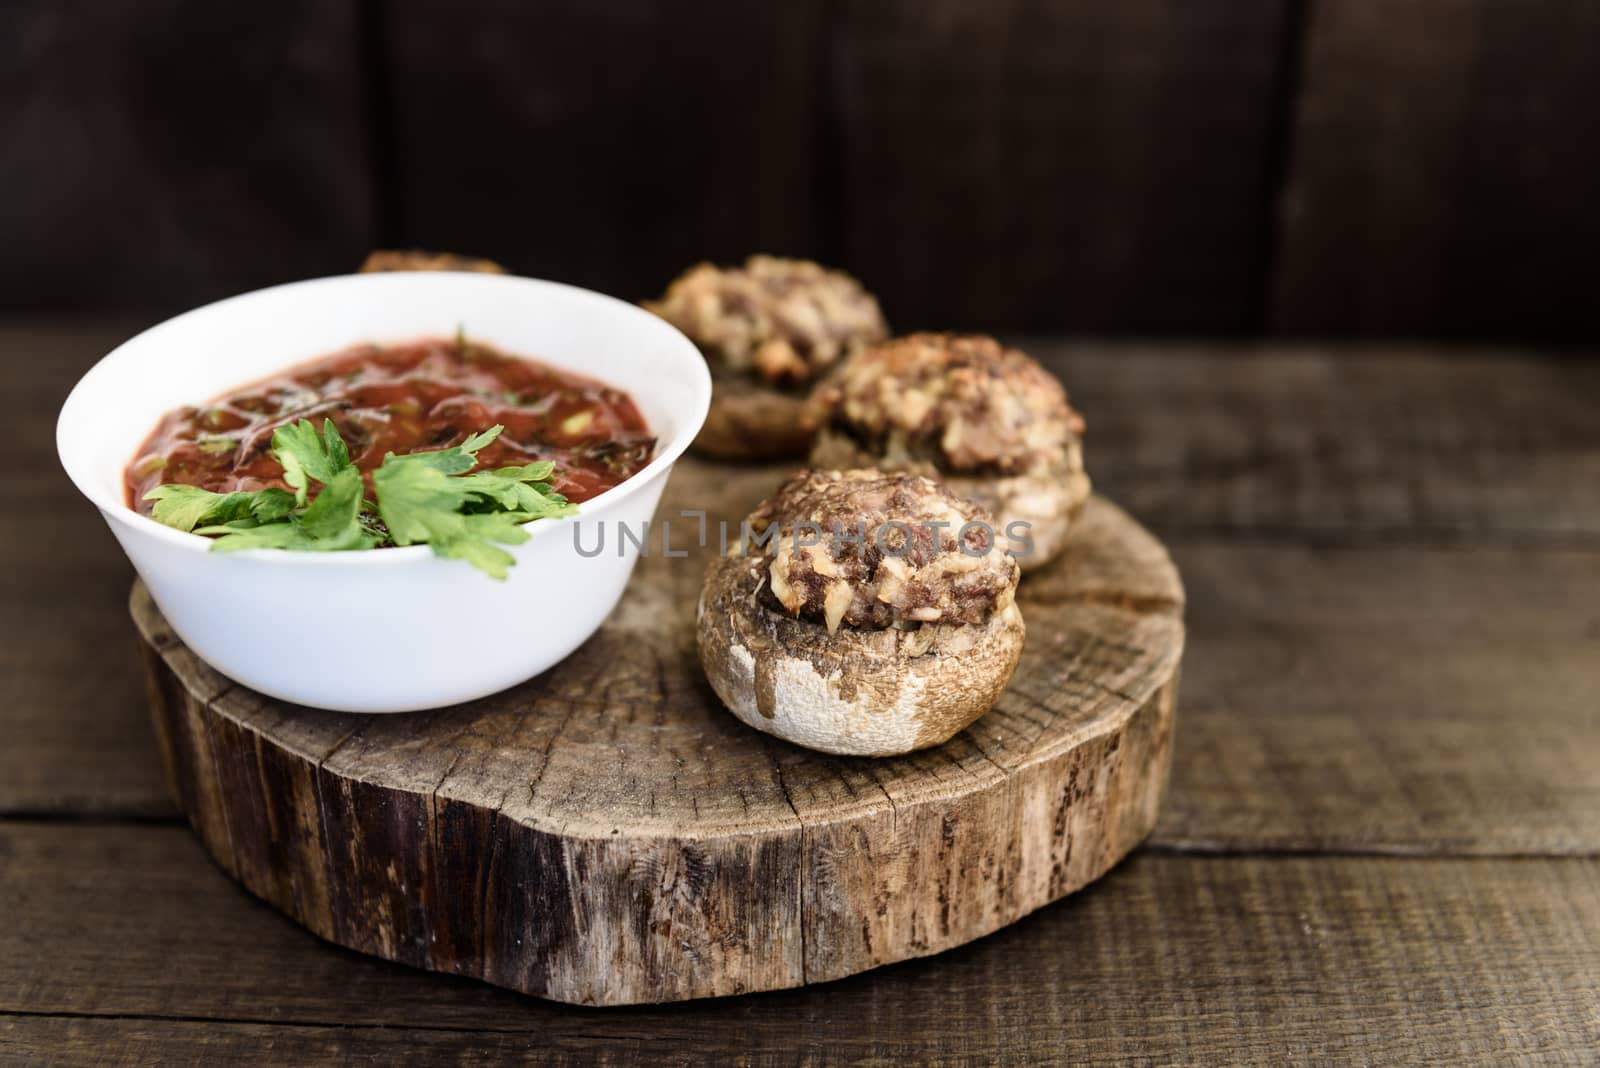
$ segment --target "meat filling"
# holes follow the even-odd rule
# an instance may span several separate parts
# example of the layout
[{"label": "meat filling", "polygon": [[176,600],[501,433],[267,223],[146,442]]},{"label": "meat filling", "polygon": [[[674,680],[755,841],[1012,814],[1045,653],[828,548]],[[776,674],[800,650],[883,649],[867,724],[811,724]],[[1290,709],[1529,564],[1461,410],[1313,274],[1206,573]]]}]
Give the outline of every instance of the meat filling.
[{"label": "meat filling", "polygon": [[437,253],[418,250],[376,250],[369,255],[360,268],[360,273],[374,273],[420,271],[458,271],[501,274],[507,273],[502,266],[490,260],[463,256],[450,253]]},{"label": "meat filling", "polygon": [[1004,347],[990,337],[925,333],[912,335],[869,348],[845,365],[817,394],[825,425],[856,440],[868,452],[884,458],[889,466],[909,466],[928,461],[943,472],[1009,475],[1061,467],[1076,453],[1085,425],[1057,379],[1022,352]]},{"label": "meat filling", "polygon": [[768,608],[830,628],[911,628],[924,623],[957,624],[981,623],[1013,601],[1019,567],[997,540],[993,520],[985,510],[952,496],[940,483],[922,476],[861,471],[799,471],[748,517],[747,526],[766,554],[762,599]]},{"label": "meat filling", "polygon": [[822,268],[814,262],[753,255],[742,268],[721,269],[710,264],[699,264],[674,281],[660,301],[644,303],[646,308],[675,325],[700,346],[716,370],[747,373],[774,387],[799,387],[850,353],[888,335],[877,301],[847,274]]}]

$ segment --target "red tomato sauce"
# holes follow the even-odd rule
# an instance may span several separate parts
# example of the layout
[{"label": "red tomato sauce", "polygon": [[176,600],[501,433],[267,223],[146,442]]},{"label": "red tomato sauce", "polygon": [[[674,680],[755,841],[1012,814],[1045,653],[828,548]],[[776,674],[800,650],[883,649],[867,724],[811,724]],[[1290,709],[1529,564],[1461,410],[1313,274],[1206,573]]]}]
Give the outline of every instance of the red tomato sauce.
[{"label": "red tomato sauce", "polygon": [[583,502],[618,484],[645,466],[654,454],[655,440],[630,397],[620,389],[465,339],[428,339],[395,345],[360,345],[296,366],[266,380],[233,391],[204,406],[178,408],[163,417],[124,472],[128,504],[148,515],[153,503],[141,499],[151,488],[164,483],[185,483],[217,492],[283,487],[282,468],[269,454],[275,429],[305,417],[319,428],[330,418],[343,437],[371,495],[370,475],[390,451],[399,454],[450,447],[499,423],[506,430],[478,454],[479,470],[546,459],[555,462],[551,485],[573,502]]}]

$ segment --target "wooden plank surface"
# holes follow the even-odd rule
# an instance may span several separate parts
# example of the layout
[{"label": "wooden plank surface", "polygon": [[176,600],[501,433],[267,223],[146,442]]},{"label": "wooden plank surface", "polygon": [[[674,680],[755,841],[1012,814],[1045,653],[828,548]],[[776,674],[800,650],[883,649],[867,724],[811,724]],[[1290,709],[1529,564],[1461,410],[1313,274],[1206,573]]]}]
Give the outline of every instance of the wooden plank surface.
[{"label": "wooden plank surface", "polygon": [[[1317,548],[1180,541],[1173,550],[1189,589],[1189,652],[1182,686],[1171,790],[1154,841],[1167,845],[1211,849],[1339,849],[1410,853],[1600,853],[1600,721],[1593,695],[1599,692],[1600,552],[1484,547],[1437,550],[1401,547]],[[0,812],[153,817],[170,816],[122,602],[87,589],[84,601],[46,611],[47,574],[23,603],[38,605],[49,627],[33,640],[0,645],[10,744],[0,748]],[[94,560],[117,560],[109,543],[83,561],[98,582],[126,580],[119,568],[93,568]]]},{"label": "wooden plank surface", "polygon": [[813,194],[818,163],[814,136],[821,3],[810,0],[768,5],[726,0],[691,7],[641,0],[596,5],[578,0],[531,5],[491,0],[399,0],[385,5],[395,144],[398,241],[491,256],[518,272],[588,285],[634,300],[658,295],[675,275],[699,260],[740,261],[756,250],[801,255],[815,252],[818,219]]},{"label": "wooden plank surface", "polygon": [[25,1052],[54,1042],[83,1062],[109,1044],[127,1044],[127,1061],[248,1059],[252,1049],[298,1060],[382,1058],[404,1050],[421,1060],[457,1061],[471,1053],[630,1063],[649,1058],[783,1063],[852,1060],[876,1063],[1057,1057],[1250,1065],[1304,1061],[1481,1063],[1539,1056],[1545,1063],[1578,1062],[1600,1039],[1600,860],[1201,857],[1142,852],[1094,887],[977,943],[944,954],[809,989],[675,1006],[583,1011],[409,970],[328,947],[244,894],[204,860],[197,844],[182,829],[0,824],[0,896],[14,921],[0,927],[0,1041]]},{"label": "wooden plank surface", "polygon": [[1188,532],[1340,543],[1381,541],[1594,544],[1600,539],[1600,360],[1555,358],[1535,351],[1433,348],[1411,345],[1147,345],[1043,340],[1028,346],[1062,378],[1088,422],[1084,459],[1097,487],[1169,539]]},{"label": "wooden plank surface", "polygon": [[11,325],[0,330],[0,420],[7,429],[0,470],[15,506],[0,511],[0,546],[13,564],[0,570],[0,590],[7,607],[6,641],[0,642],[0,814],[68,814],[171,819],[176,814],[167,796],[148,718],[139,709],[145,702],[137,642],[125,623],[125,590],[133,571],[95,509],[68,482],[55,455],[54,419],[71,385],[100,355],[136,329],[130,321],[75,329]]},{"label": "wooden plank surface", "polygon": [[[1441,348],[1415,345],[1161,344],[1023,337],[1014,340],[1060,375],[1087,420],[1086,460],[1097,487],[1165,538],[1194,534],[1305,539],[1336,543],[1377,540],[1581,544],[1600,543],[1600,359],[1566,359],[1527,349]],[[129,319],[118,322],[0,322],[0,405],[19,444],[0,461],[7,478],[37,479],[62,509],[78,504],[55,476],[53,427],[60,400],[93,361],[148,322]]]},{"label": "wooden plank surface", "polygon": [[171,0],[105,0],[69,8],[44,0],[9,0],[0,9],[0,231],[0,298],[9,309],[149,307],[176,309],[262,285],[352,269],[373,241],[373,202],[355,0],[244,0],[221,5]]},{"label": "wooden plank surface", "polygon": [[976,327],[1236,331],[1249,319],[1270,197],[1267,163],[1286,4],[1273,0],[1198,5],[1149,0],[1119,3],[963,0],[862,0],[845,4],[829,50],[838,153],[833,177],[846,228],[839,258],[876,289],[898,329]]},{"label": "wooden plank surface", "polygon": [[[157,733],[185,815],[213,858],[244,885],[326,939],[382,957],[574,1004],[611,1005],[696,999],[811,984],[968,943],[1099,878],[1150,835],[1168,785],[1176,683],[1183,643],[1182,589],[1164,547],[1113,505],[1098,497],[1088,500],[1065,544],[1075,566],[1033,572],[1017,598],[1031,637],[997,705],[946,744],[899,757],[860,761],[788,746],[739,723],[707,689],[694,648],[698,585],[717,543],[640,561],[623,601],[592,640],[538,679],[477,702],[422,715],[356,717],[301,708],[234,688],[182,644],[141,584],[130,605],[147,647]],[[677,517],[689,509],[734,527],[786,471],[681,460],[658,513]]]},{"label": "wooden plank surface", "polygon": [[1173,554],[1187,585],[1189,638],[1180,697],[1172,789],[1154,840],[1170,847],[1461,854],[1600,854],[1600,551],[1589,549],[1315,547],[1207,542],[1178,544]]},{"label": "wooden plank surface", "polygon": [[1271,328],[1292,333],[1363,335],[1499,336],[1593,341],[1600,329],[1600,305],[1592,298],[1593,249],[1600,238],[1600,154],[1593,149],[1600,88],[1600,8],[1587,0],[1339,0],[1310,4],[1283,204]]},{"label": "wooden plank surface", "polygon": [[121,600],[130,574],[97,518],[56,472],[51,442],[55,407],[82,369],[129,326],[0,327],[0,416],[11,431],[0,468],[20,506],[0,520],[0,545],[16,563],[0,582],[16,617],[0,655],[0,915],[0,1059],[65,1063],[204,1063],[272,1057],[307,1062],[471,1060],[992,1061],[1001,1055],[1241,1063],[1405,1061],[1583,1063],[1600,1041],[1600,785],[1591,755],[1599,748],[1600,427],[1591,416],[1600,381],[1591,365],[1522,353],[1292,347],[1234,350],[1070,343],[1036,344],[1090,416],[1089,459],[1099,485],[1162,532],[1188,582],[1191,642],[1180,700],[1173,785],[1156,842],[1098,885],[972,946],[821,987],[675,1008],[587,1013],[377,962],[322,944],[246,895],[207,862],[164,798]]},{"label": "wooden plank surface", "polygon": [[[1091,419],[1089,462],[1100,486],[1164,530],[1190,588],[1190,655],[1181,694],[1172,788],[1156,841],[1206,849],[1354,849],[1396,852],[1573,853],[1600,852],[1600,767],[1584,757],[1600,742],[1595,634],[1600,632],[1600,428],[1589,415],[1600,372],[1583,363],[1390,351],[1338,356],[1314,349],[1264,350],[1243,355],[1084,344],[1032,346],[1064,375]],[[7,595],[35,625],[0,650],[8,745],[0,746],[0,813],[172,818],[151,736],[123,599],[131,573],[97,516],[55,473],[51,428],[58,399],[87,362],[130,327],[5,330],[8,417],[20,436],[0,465],[29,506],[0,518],[5,547],[22,564],[0,578]]]}]

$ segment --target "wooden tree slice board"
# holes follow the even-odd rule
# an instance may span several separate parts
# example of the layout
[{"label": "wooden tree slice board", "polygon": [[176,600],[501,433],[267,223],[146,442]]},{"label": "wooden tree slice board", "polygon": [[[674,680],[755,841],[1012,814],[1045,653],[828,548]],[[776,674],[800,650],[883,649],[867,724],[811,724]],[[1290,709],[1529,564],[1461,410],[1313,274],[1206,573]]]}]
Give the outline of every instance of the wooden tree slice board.
[{"label": "wooden tree slice board", "polygon": [[[944,746],[894,759],[831,757],[750,730],[720,706],[697,667],[692,616],[708,550],[642,559],[621,605],[601,632],[555,669],[513,690],[466,705],[398,716],[357,716],[289,706],[235,685],[199,661],[173,634],[141,585],[130,605],[145,644],[154,717],[173,793],[207,849],[243,885],[325,939],[363,952],[571,1003],[608,1004],[665,1001],[792,987],[943,950],[991,932],[1101,876],[1151,831],[1166,787],[1183,632],[1181,583],[1163,547],[1116,506],[1096,497],[1086,507],[1065,559],[1025,579],[1020,597],[1028,632],[1022,664],[996,708]],[[735,525],[786,474],[782,468],[732,468],[682,461],[657,519],[700,508]],[[674,520],[673,550],[693,542],[698,521]]]}]

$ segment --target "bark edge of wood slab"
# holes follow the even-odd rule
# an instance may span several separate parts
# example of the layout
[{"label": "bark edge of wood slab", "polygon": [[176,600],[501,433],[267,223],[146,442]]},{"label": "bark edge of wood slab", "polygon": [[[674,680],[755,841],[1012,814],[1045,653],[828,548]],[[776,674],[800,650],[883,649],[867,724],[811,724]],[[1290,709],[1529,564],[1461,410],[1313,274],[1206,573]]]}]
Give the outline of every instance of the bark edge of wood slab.
[{"label": "bark edge of wood slab", "polygon": [[[244,886],[326,940],[369,954],[572,1003],[611,1005],[679,1000],[796,987],[947,949],[994,931],[1100,877],[1151,831],[1166,789],[1181,648],[1183,589],[1164,548],[1115,506],[1096,497],[1082,515],[1064,559],[1025,580],[1020,597],[1030,633],[1020,668],[996,708],[943,746],[889,759],[848,758],[810,752],[750,730],[722,708],[698,671],[692,612],[703,560],[643,559],[621,606],[596,637],[551,672],[503,694],[446,710],[364,717],[288,706],[235,685],[199,661],[169,628],[141,584],[129,602],[144,648],[155,725],[171,791],[210,855]],[[691,461],[683,487],[752,502],[771,487]]]}]

